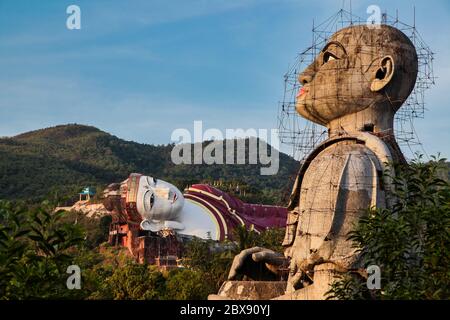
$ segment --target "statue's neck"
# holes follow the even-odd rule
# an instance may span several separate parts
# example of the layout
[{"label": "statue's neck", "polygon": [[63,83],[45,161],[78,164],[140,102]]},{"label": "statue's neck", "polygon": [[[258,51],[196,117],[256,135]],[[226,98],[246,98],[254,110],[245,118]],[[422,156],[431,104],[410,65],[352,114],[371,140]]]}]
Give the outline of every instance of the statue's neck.
[{"label": "statue's neck", "polygon": [[393,125],[394,113],[391,107],[383,108],[379,106],[377,107],[369,107],[361,111],[338,118],[331,121],[327,125],[329,134],[329,138],[344,134],[350,134],[360,132],[372,132],[378,134],[389,135],[393,134]]},{"label": "statue's neck", "polygon": [[391,152],[392,160],[397,163],[407,163],[395,139],[393,126],[394,112],[391,106],[387,106],[383,108],[379,106],[375,108],[370,107],[357,113],[347,115],[329,122],[327,126],[329,130],[329,138],[332,138],[343,135],[349,135],[356,134],[359,132],[371,132],[382,140],[387,145]]}]

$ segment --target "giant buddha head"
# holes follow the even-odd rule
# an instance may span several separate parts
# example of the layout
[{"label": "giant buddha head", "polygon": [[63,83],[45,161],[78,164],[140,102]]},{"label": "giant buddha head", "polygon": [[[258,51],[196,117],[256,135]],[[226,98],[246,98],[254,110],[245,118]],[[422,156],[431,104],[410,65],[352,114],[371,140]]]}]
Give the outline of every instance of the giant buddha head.
[{"label": "giant buddha head", "polygon": [[181,192],[173,185],[165,181],[148,176],[141,176],[137,193],[137,200],[136,204],[137,210],[145,221],[161,223],[167,221],[173,221],[177,220],[184,205],[184,198]]},{"label": "giant buddha head", "polygon": [[310,65],[300,74],[299,81],[302,86],[297,96],[296,105],[297,112],[305,118],[328,128],[331,135],[344,132],[363,131],[381,132],[392,130],[394,114],[406,100],[414,88],[418,71],[418,59],[414,45],[406,35],[396,28],[386,25],[369,26],[363,25],[357,25],[342,29],[333,34],[325,46]]}]

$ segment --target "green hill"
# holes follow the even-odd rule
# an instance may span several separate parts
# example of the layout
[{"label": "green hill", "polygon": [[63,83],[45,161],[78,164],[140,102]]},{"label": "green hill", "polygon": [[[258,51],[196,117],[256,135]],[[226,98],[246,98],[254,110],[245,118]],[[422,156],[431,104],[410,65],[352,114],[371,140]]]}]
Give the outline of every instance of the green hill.
[{"label": "green hill", "polygon": [[299,165],[297,161],[280,152],[280,167],[277,175],[269,176],[260,176],[260,165],[173,165],[170,156],[173,145],[148,145],[123,140],[93,127],[74,124],[69,124],[25,133],[14,137],[0,138],[0,199],[23,200],[34,202],[52,197],[59,200],[73,198],[83,186],[96,186],[99,190],[109,183],[122,181],[133,171],[157,177],[169,181],[182,188],[191,183],[221,181],[224,189],[231,189],[236,183],[248,191],[245,196],[249,200],[260,202],[283,203],[289,191]]}]

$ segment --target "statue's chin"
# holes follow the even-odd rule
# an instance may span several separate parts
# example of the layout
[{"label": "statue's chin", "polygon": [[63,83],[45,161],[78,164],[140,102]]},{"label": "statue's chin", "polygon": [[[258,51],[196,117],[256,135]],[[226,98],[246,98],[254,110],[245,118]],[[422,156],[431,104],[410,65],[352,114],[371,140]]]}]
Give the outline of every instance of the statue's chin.
[{"label": "statue's chin", "polygon": [[181,222],[175,221],[170,221],[150,220],[144,219],[141,223],[140,225],[141,229],[148,231],[157,232],[166,229],[178,230],[179,231],[184,229],[185,227]]},{"label": "statue's chin", "polygon": [[145,219],[145,220],[142,221],[140,225],[141,229],[148,231],[157,232],[164,228],[162,223],[158,221],[158,222]]},{"label": "statue's chin", "polygon": [[313,116],[309,110],[310,110],[314,107],[307,105],[303,99],[302,101],[298,101],[296,105],[296,110],[299,115],[304,118],[318,124],[326,126],[325,125],[327,124],[322,121],[321,121],[314,116]]},{"label": "statue's chin", "polygon": [[301,102],[297,102],[296,105],[296,110],[299,115],[305,118],[307,118],[309,114],[306,110],[306,106],[305,104]]}]

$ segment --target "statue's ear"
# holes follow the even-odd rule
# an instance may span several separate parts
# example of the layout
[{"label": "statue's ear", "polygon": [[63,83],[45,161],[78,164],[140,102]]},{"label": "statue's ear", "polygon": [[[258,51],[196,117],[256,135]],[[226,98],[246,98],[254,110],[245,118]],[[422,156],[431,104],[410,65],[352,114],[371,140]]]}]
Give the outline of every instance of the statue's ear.
[{"label": "statue's ear", "polygon": [[386,56],[381,59],[379,68],[375,71],[375,77],[371,84],[371,91],[375,92],[379,91],[385,87],[391,80],[394,74],[395,67],[393,58],[390,55]]}]

